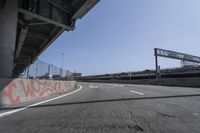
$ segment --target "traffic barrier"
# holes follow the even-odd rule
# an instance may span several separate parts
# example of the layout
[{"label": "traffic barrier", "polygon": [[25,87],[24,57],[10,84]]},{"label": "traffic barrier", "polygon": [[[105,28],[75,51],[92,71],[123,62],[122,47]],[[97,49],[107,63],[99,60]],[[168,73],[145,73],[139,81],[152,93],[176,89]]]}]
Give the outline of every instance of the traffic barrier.
[{"label": "traffic barrier", "polygon": [[0,98],[1,106],[4,106],[17,105],[21,103],[30,101],[38,99],[49,96],[56,93],[60,94],[68,92],[70,92],[76,89],[76,82],[74,81],[68,81],[48,80],[43,80],[23,79],[19,79],[21,78],[13,79],[6,79],[0,78]]}]

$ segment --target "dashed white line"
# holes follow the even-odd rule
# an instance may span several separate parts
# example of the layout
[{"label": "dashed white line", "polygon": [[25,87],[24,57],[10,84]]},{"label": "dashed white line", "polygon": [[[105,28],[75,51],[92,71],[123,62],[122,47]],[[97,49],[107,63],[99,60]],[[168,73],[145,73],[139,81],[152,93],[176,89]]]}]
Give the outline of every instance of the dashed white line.
[{"label": "dashed white line", "polygon": [[116,84],[107,84],[110,85],[114,87],[124,87],[124,85]]},{"label": "dashed white line", "polygon": [[140,95],[144,95],[144,93],[139,92],[135,91],[131,91],[129,92],[135,93]]},{"label": "dashed white line", "polygon": [[198,116],[200,114],[198,113],[192,113],[193,115]]},{"label": "dashed white line", "polygon": [[91,85],[88,87],[93,88],[98,88],[98,86],[93,86]]},{"label": "dashed white line", "polygon": [[17,112],[22,111],[29,108],[30,107],[36,106],[41,104],[56,100],[61,98],[72,94],[81,90],[82,88],[81,84],[80,86],[79,84],[79,89],[74,91],[60,96],[50,99],[40,102],[26,106],[27,107],[17,109],[10,111],[5,112],[0,114],[0,118],[6,116],[13,114]]}]

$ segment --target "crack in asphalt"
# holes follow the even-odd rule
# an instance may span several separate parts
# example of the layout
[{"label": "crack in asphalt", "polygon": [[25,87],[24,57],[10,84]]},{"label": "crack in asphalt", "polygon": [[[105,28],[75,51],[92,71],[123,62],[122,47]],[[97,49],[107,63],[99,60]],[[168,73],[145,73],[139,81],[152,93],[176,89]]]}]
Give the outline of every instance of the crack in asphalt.
[{"label": "crack in asphalt", "polygon": [[131,120],[135,123],[133,127],[132,125],[128,127],[130,128],[128,129],[135,129],[137,131],[143,132],[144,130],[144,129],[136,123],[138,122],[133,119],[134,117],[133,116],[133,112],[131,111],[129,111],[130,117],[131,115]]},{"label": "crack in asphalt", "polygon": [[174,117],[176,116],[171,114],[160,112],[161,111],[156,111],[158,115],[160,115],[164,117],[176,118]]}]

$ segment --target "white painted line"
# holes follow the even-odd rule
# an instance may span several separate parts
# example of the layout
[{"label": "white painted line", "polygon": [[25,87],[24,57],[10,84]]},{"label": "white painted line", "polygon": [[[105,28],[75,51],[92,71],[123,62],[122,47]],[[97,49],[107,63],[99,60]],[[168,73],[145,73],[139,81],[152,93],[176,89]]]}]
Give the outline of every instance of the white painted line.
[{"label": "white painted line", "polygon": [[110,86],[105,88],[113,88],[117,87],[112,84],[107,84]]},{"label": "white painted line", "polygon": [[115,88],[117,87],[108,86],[110,87],[105,87],[108,88]]},{"label": "white painted line", "polygon": [[25,108],[21,108],[10,111],[5,112],[0,114],[0,117],[2,117],[13,114],[20,111],[27,109],[27,107],[23,107]]},{"label": "white painted line", "polygon": [[131,91],[129,92],[135,93],[141,95],[145,95],[143,93],[135,91]]},{"label": "white painted line", "polygon": [[115,87],[119,87],[119,86],[115,84],[111,84],[111,86]]},{"label": "white painted line", "polygon": [[124,87],[124,85],[120,85],[120,87]]},{"label": "white painted line", "polygon": [[198,113],[192,113],[193,115],[198,116],[200,114]]},{"label": "white painted line", "polygon": [[116,84],[107,84],[110,85],[114,87],[124,87],[124,85]]},{"label": "white painted line", "polygon": [[79,84],[79,89],[69,93],[65,94],[61,96],[60,96],[50,99],[40,102],[26,106],[27,107],[17,109],[10,111],[5,112],[0,114],[0,118],[6,116],[13,114],[17,112],[22,111],[29,108],[30,107],[36,106],[41,104],[56,100],[61,98],[72,94],[81,90],[82,88],[81,84],[80,86]]},{"label": "white painted line", "polygon": [[95,86],[89,85],[90,88],[98,88],[98,86]]},{"label": "white painted line", "polygon": [[61,98],[72,94],[81,90],[82,88],[82,87],[81,85],[79,89],[74,91],[60,96],[50,99],[37,103],[30,105],[27,107],[31,107],[39,105],[45,103],[56,100]]}]

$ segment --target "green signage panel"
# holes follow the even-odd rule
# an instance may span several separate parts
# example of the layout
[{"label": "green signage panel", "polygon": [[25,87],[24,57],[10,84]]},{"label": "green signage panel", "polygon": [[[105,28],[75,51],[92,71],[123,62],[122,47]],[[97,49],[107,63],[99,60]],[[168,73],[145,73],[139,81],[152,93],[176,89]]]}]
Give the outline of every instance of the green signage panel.
[{"label": "green signage panel", "polygon": [[173,51],[167,50],[156,48],[155,49],[155,55],[158,56],[170,58],[175,59],[185,60],[188,61],[200,63],[200,57],[195,56],[187,54],[177,52]]}]

